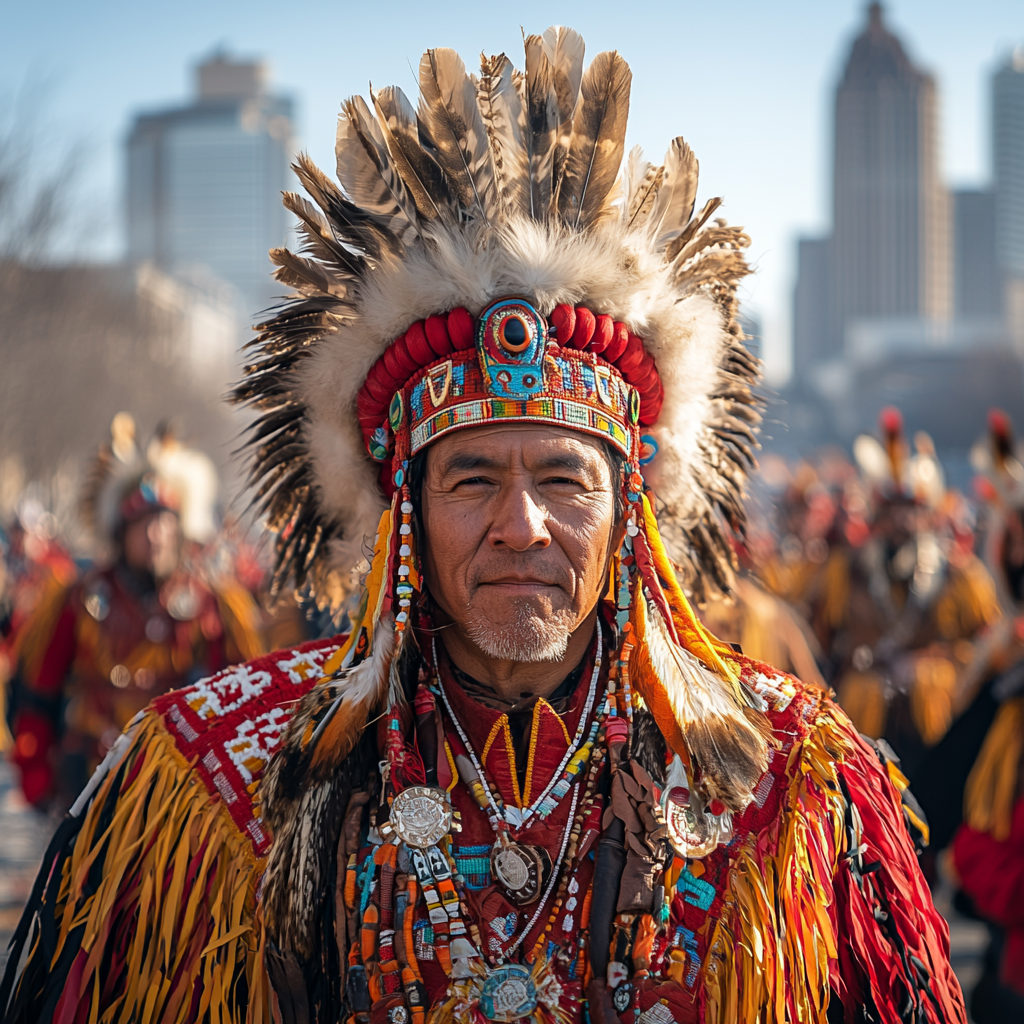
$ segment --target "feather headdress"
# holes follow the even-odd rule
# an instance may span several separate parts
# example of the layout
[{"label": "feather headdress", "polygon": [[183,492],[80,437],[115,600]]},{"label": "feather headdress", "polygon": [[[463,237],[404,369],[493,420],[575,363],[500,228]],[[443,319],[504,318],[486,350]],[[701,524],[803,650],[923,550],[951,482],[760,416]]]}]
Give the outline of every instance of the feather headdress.
[{"label": "feather headdress", "polygon": [[[505,55],[483,58],[476,78],[452,50],[429,50],[419,64],[419,106],[394,87],[344,102],[337,132],[337,185],[302,156],[295,169],[311,201],[291,193],[284,200],[301,221],[302,251],[273,250],[278,280],[296,290],[252,345],[254,358],[234,398],[259,412],[251,429],[252,481],[277,540],[276,583],[310,584],[322,603],[343,601],[371,536],[375,548],[350,636],[294,717],[262,790],[275,842],[265,881],[266,917],[281,938],[295,919],[290,892],[322,892],[324,853],[302,853],[317,821],[335,818],[347,762],[367,724],[405,699],[396,669],[419,584],[408,461],[446,431],[496,419],[554,422],[603,437],[625,456],[630,525],[614,571],[625,579],[618,617],[621,661],[673,752],[688,764],[707,798],[734,812],[747,804],[767,762],[767,737],[756,702],[741,686],[732,650],[703,631],[686,598],[729,588],[733,566],[729,532],[743,529],[742,491],[755,443],[757,361],[746,351],[737,318],[736,284],[748,271],[743,230],[710,219],[721,201],[711,198],[695,213],[698,161],[683,139],[673,140],[662,166],[651,166],[637,149],[624,160],[631,72],[619,53],[601,53],[584,69],[582,38],[559,27],[525,39],[525,69],[518,72]],[[301,928],[284,944],[306,949]]]},{"label": "feather headdress", "polygon": [[623,163],[631,72],[618,53],[599,54],[584,71],[583,40],[573,30],[558,28],[525,38],[525,70],[519,73],[504,55],[482,59],[480,77],[468,74],[459,56],[447,48],[427,51],[420,64],[419,108],[395,87],[344,103],[337,135],[338,186],[302,156],[295,169],[311,200],[289,193],[284,201],[300,220],[302,251],[272,250],[278,280],[296,290],[251,346],[253,357],[233,397],[258,411],[248,440],[257,499],[277,534],[275,583],[311,584],[322,603],[343,600],[387,501],[360,421],[359,394],[374,366],[414,323],[460,307],[476,317],[497,298],[525,296],[547,318],[558,305],[581,306],[626,325],[655,364],[662,394],[660,413],[648,429],[659,452],[643,473],[656,492],[662,531],[687,591],[697,599],[729,587],[733,568],[729,532],[743,529],[742,493],[759,417],[751,389],[759,373],[736,320],[736,283],[749,271],[742,251],[749,242],[741,229],[710,219],[721,201],[712,198],[695,214],[697,160],[683,139],[673,140],[663,166],[650,166],[636,149]]}]

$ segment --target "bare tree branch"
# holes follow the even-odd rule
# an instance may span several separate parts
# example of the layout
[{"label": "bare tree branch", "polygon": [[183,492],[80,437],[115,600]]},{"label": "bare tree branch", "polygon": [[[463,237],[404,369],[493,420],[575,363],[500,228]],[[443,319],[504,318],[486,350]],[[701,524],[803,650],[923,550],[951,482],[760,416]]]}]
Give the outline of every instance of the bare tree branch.
[{"label": "bare tree branch", "polygon": [[86,158],[86,146],[81,140],[46,144],[52,126],[44,115],[48,90],[40,81],[26,80],[9,101],[0,101],[0,259],[35,265],[46,262],[53,254],[54,248],[73,225],[75,217],[75,195]]}]

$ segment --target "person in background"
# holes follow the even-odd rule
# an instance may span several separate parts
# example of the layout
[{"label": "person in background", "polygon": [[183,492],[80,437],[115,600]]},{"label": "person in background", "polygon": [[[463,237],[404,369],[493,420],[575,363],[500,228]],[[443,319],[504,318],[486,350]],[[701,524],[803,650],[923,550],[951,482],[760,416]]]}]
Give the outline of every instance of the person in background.
[{"label": "person in background", "polygon": [[959,888],[955,903],[961,911],[984,921],[990,929],[990,943],[983,960],[983,972],[970,996],[971,1013],[977,1024],[1018,1024],[1024,1020],[1024,472],[1008,415],[995,409],[989,416],[989,438],[972,452],[972,463],[981,474],[977,489],[986,502],[988,514],[987,561],[996,580],[1002,615],[977,642],[975,657],[956,694],[959,714],[943,741],[931,751],[911,782],[932,826],[932,856],[949,847],[945,862]]},{"label": "person in background", "polygon": [[90,525],[104,542],[106,556],[99,566],[74,579],[51,586],[22,623],[13,644],[6,710],[13,739],[12,761],[17,766],[25,799],[37,807],[68,807],[128,722],[156,695],[192,682],[235,661],[256,656],[264,650],[258,610],[244,587],[229,578],[208,579],[200,563],[186,559],[180,519],[181,495],[127,443],[135,433],[125,414],[118,414],[112,429],[112,441],[98,456],[83,503]]},{"label": "person in background", "polygon": [[755,561],[748,549],[771,543],[762,533],[749,530],[746,544],[736,544],[741,571],[737,575],[731,596],[727,598],[720,595],[709,599],[699,610],[701,620],[716,636],[738,648],[745,656],[795,675],[803,681],[826,689],[826,684],[820,666],[824,659],[816,638],[808,625],[795,609],[761,583],[756,574]]},{"label": "person in background", "polygon": [[942,473],[931,462],[931,442],[918,438],[918,455],[909,459],[898,410],[886,409],[880,421],[884,444],[865,434],[857,439],[854,452],[876,495],[868,540],[850,554],[845,575],[836,589],[845,595],[828,651],[838,670],[836,685],[839,701],[860,731],[874,738],[885,738],[900,757],[908,774],[912,774],[929,748],[939,742],[952,722],[958,677],[972,660],[975,639],[1001,616],[994,583],[983,563],[973,552],[973,535],[949,509],[957,507],[954,498],[936,490]]}]

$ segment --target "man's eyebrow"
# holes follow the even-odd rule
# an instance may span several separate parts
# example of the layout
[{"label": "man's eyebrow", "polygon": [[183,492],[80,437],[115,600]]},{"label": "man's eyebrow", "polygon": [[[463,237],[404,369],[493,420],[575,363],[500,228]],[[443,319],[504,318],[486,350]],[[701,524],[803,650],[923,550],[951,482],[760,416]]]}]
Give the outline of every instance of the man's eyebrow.
[{"label": "man's eyebrow", "polygon": [[442,463],[439,468],[441,473],[460,472],[482,469],[494,469],[500,466],[498,461],[483,455],[465,452],[467,453],[455,453]]},{"label": "man's eyebrow", "polygon": [[536,464],[537,468],[546,470],[555,469],[567,469],[581,474],[587,472],[591,469],[590,463],[582,457],[573,453],[559,453],[544,457],[538,460]]},{"label": "man's eyebrow", "polygon": [[[438,467],[442,474],[462,472],[484,469],[500,469],[505,465],[505,461],[492,458],[485,455],[466,452],[453,454]],[[541,470],[564,469],[582,474],[588,472],[591,468],[589,461],[576,453],[558,453],[539,458],[534,467]]]}]

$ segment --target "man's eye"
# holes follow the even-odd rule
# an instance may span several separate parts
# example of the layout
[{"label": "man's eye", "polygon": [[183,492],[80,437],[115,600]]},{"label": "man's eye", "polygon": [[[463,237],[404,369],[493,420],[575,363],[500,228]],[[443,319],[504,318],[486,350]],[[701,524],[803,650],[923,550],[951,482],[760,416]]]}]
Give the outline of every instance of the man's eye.
[{"label": "man's eye", "polygon": [[482,485],[490,482],[485,477],[477,476],[458,480],[454,486],[457,487],[471,485]]},{"label": "man's eye", "polygon": [[580,487],[584,485],[577,479],[569,477],[551,477],[542,481],[543,484],[556,485],[567,485]]}]

